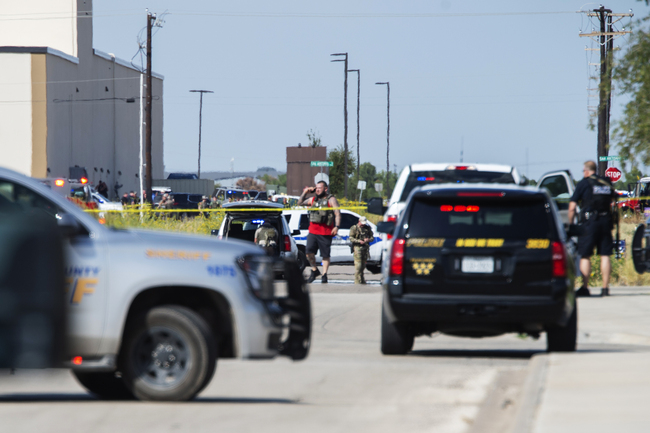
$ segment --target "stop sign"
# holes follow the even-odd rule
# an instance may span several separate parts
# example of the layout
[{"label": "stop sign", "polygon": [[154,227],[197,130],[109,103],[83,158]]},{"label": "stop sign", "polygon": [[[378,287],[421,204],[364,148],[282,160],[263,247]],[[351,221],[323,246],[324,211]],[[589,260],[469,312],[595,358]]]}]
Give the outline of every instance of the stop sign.
[{"label": "stop sign", "polygon": [[612,182],[616,182],[620,179],[622,174],[620,170],[614,167],[611,167],[606,170],[605,175],[606,177],[610,178]]}]

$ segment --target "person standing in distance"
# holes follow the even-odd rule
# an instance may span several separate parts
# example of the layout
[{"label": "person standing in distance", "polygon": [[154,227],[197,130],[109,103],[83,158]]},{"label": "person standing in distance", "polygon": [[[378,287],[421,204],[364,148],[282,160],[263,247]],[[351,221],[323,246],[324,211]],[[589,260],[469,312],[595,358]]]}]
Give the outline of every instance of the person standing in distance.
[{"label": "person standing in distance", "polygon": [[368,225],[366,217],[360,217],[358,223],[350,228],[349,239],[352,244],[355,269],[355,284],[366,284],[366,282],[363,274],[366,263],[368,259],[370,243],[374,240],[374,235],[371,227]]},{"label": "person standing in distance", "polygon": [[601,269],[603,284],[601,296],[609,296],[609,283],[611,272],[611,265],[610,256],[613,252],[613,240],[611,232],[613,228],[612,201],[617,196],[610,180],[596,175],[596,163],[592,161],[584,162],[583,173],[584,177],[577,185],[569,204],[568,216],[570,223],[574,221],[578,202],[581,208],[580,220],[583,227],[583,231],[578,240],[578,252],[580,256],[580,271],[582,275],[583,283],[580,289],[576,292],[576,296],[590,296],[588,282],[591,271],[590,257],[592,256],[594,247],[601,258]]},{"label": "person standing in distance", "polygon": [[[313,187],[306,187],[303,191],[298,201],[301,205],[310,207],[309,216],[309,232],[307,237],[306,254],[308,260],[311,266],[311,274],[306,282],[311,283],[321,274],[316,265],[315,256],[316,252],[320,250],[323,264],[322,283],[328,283],[327,274],[330,262],[330,251],[333,237],[337,234],[340,227],[341,219],[338,201],[333,195],[328,194],[328,186],[326,182],[320,181]],[[316,197],[305,198],[308,193],[315,193]],[[325,210],[321,208],[335,208]]]}]

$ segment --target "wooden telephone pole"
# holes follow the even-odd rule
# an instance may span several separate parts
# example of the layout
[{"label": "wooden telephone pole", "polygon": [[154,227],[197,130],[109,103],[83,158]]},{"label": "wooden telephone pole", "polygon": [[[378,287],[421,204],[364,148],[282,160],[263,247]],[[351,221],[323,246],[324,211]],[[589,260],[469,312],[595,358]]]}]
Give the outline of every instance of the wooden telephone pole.
[{"label": "wooden telephone pole", "polygon": [[597,42],[600,47],[600,77],[598,115],[598,141],[597,145],[598,165],[598,176],[604,176],[608,163],[606,159],[609,149],[609,129],[611,102],[613,54],[614,49],[613,45],[613,41],[615,37],[631,33],[630,31],[614,31],[613,24],[625,17],[632,17],[633,13],[612,13],[611,10],[602,6],[586,14],[590,17],[597,17],[600,23],[600,31],[588,33],[581,33],[579,37],[588,37]]}]

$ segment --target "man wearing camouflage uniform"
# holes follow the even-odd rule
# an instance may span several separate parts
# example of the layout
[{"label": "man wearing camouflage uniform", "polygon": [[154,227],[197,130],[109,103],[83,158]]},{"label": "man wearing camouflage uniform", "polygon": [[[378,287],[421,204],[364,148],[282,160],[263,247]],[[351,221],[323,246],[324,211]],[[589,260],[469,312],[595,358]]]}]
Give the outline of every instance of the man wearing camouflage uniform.
[{"label": "man wearing camouflage uniform", "polygon": [[352,226],[349,233],[349,239],[352,245],[354,257],[355,273],[355,284],[366,284],[364,276],[364,269],[369,256],[369,248],[370,244],[374,238],[374,234],[365,217],[361,217],[356,225]]},{"label": "man wearing camouflage uniform", "polygon": [[277,241],[279,240],[279,236],[277,231],[269,222],[264,222],[256,231],[254,241],[255,243],[263,248],[269,256],[274,256],[276,251],[277,245]]}]

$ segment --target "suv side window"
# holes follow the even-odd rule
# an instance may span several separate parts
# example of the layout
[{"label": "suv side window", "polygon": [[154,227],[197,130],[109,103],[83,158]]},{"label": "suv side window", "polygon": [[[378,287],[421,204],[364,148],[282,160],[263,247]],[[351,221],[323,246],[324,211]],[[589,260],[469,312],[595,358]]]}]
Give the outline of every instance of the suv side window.
[{"label": "suv side window", "polygon": [[353,215],[345,213],[341,213],[341,229],[350,229],[354,224],[355,226],[358,222],[359,218]]},{"label": "suv side window", "polygon": [[7,212],[43,212],[55,218],[57,214],[64,212],[56,205],[30,189],[18,184],[5,180],[0,179],[0,213]]},{"label": "suv side window", "polygon": [[309,228],[309,218],[308,214],[301,214],[300,218],[299,227],[300,230],[308,230]]},{"label": "suv side window", "polygon": [[556,201],[557,205],[560,210],[564,210],[568,209],[568,204],[570,197],[566,179],[563,175],[556,175],[554,176],[550,176],[544,179],[540,184],[540,188],[546,188],[551,196]]}]

